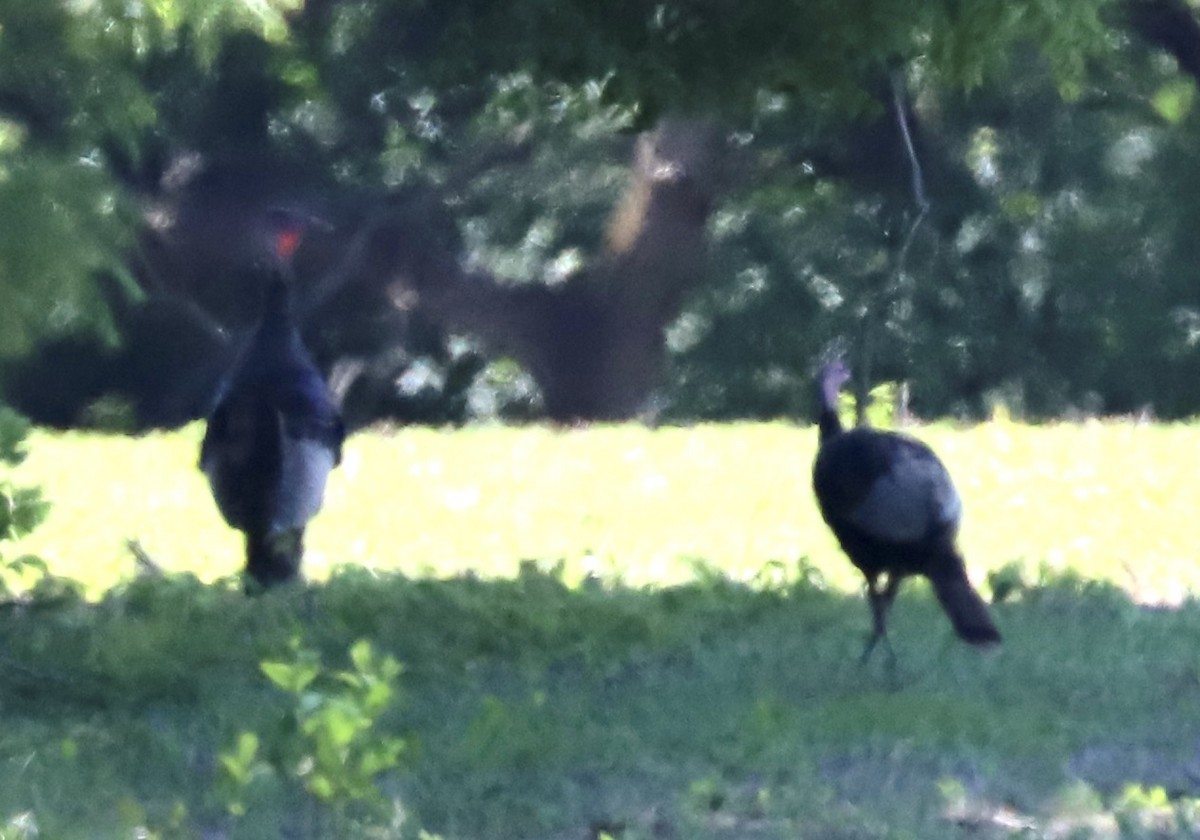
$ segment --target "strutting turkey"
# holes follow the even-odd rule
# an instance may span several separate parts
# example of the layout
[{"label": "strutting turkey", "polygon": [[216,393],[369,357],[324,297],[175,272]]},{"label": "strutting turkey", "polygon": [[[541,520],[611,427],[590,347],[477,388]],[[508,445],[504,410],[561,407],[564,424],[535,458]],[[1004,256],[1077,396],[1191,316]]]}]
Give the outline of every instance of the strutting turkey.
[{"label": "strutting turkey", "polygon": [[[975,645],[998,643],[1001,637],[990,618],[985,603],[971,585],[955,542],[963,506],[944,465],[925,443],[905,435],[862,427],[844,430],[837,413],[838,394],[850,375],[845,363],[837,360],[823,366],[819,378],[821,409],[819,417],[820,444],[813,471],[813,484],[820,511],[851,561],[865,575],[874,628],[861,657],[864,663],[881,639],[895,661],[886,630],[887,614],[904,576],[925,575],[958,636]],[[886,576],[886,583],[880,587],[880,576]]]},{"label": "strutting turkey", "polygon": [[300,569],[305,526],[321,507],[328,473],[340,463],[345,432],[343,424],[326,384],[302,342],[292,311],[290,260],[306,225],[303,220],[285,213],[275,213],[270,220],[271,266],[261,317],[247,345],[219,390],[216,406],[210,414],[200,453],[200,467],[208,478],[218,508],[229,525],[245,534],[246,572],[262,588],[294,578]]}]

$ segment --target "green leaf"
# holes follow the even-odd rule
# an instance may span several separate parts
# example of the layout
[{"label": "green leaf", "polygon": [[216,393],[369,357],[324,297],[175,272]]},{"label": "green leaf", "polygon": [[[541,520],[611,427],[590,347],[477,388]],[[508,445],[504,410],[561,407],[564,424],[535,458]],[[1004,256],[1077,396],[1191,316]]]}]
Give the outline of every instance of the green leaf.
[{"label": "green leaf", "polygon": [[247,768],[238,761],[237,757],[229,754],[220,754],[219,759],[220,763],[227,776],[236,784],[241,785],[246,781],[249,775]]},{"label": "green leaf", "polygon": [[364,709],[374,717],[387,708],[393,697],[394,691],[389,683],[381,681],[371,681],[367,686],[362,696],[362,702]]},{"label": "green leaf", "polygon": [[275,661],[265,661],[260,664],[261,671],[275,684],[286,691],[293,694],[300,694],[317,677],[319,670],[315,664],[303,662],[292,664]]},{"label": "green leaf", "polygon": [[12,497],[11,524],[10,529],[14,537],[22,537],[32,532],[43,522],[49,511],[50,507],[49,503],[43,499],[40,488],[19,488]]},{"label": "green leaf", "polygon": [[371,777],[382,771],[397,767],[400,757],[408,746],[403,739],[393,738],[383,738],[366,748],[359,762],[360,769],[366,776]]},{"label": "green leaf", "polygon": [[259,738],[254,732],[244,731],[239,734],[232,752],[220,753],[219,760],[229,779],[239,786],[246,784],[252,774],[259,747]]},{"label": "green leaf", "polygon": [[1195,96],[1195,83],[1189,79],[1176,79],[1160,87],[1152,98],[1152,105],[1155,111],[1169,123],[1176,124],[1182,121],[1190,112]]},{"label": "green leaf", "polygon": [[236,757],[245,765],[249,765],[254,759],[257,753],[259,742],[257,735],[252,732],[247,731],[241,733],[238,739],[236,747]]},{"label": "green leaf", "polygon": [[344,701],[329,704],[322,717],[322,726],[335,746],[344,747],[351,743],[359,731],[368,727],[369,723],[354,703]]},{"label": "green leaf", "polygon": [[31,428],[29,421],[20,414],[7,406],[0,405],[0,460],[10,466],[17,466],[23,462],[27,454],[25,447],[25,442]]},{"label": "green leaf", "polygon": [[372,669],[372,665],[374,657],[372,646],[368,640],[360,639],[352,645],[349,652],[351,660],[355,667],[360,672],[366,672]]},{"label": "green leaf", "polygon": [[317,772],[308,777],[305,783],[308,790],[315,796],[324,801],[328,801],[334,798],[336,790],[335,786],[329,777],[322,773]]}]

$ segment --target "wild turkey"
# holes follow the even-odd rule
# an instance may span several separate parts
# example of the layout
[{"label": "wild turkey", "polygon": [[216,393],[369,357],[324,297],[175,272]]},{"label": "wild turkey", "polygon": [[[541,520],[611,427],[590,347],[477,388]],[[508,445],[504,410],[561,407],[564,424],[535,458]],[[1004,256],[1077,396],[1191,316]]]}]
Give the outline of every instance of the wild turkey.
[{"label": "wild turkey", "polygon": [[[926,576],[957,634],[968,643],[980,645],[1001,641],[985,604],[970,584],[955,540],[962,513],[961,501],[943,464],[926,444],[909,436],[862,427],[844,431],[837,413],[838,394],[850,375],[844,363],[837,361],[823,366],[819,379],[821,410],[819,417],[820,445],[813,469],[813,486],[822,516],[855,566],[865,574],[874,628],[861,657],[864,663],[881,639],[894,659],[886,629],[887,614],[903,578],[916,574]],[[880,577],[886,575],[886,584],[880,587]]]},{"label": "wild turkey", "polygon": [[302,232],[301,222],[283,215],[272,219],[274,258],[261,316],[248,344],[219,391],[215,409],[211,412],[200,452],[200,467],[208,478],[217,506],[227,523],[245,534],[247,574],[263,587],[291,579],[299,573],[305,526],[322,505],[327,473],[340,462],[345,431],[326,384],[304,346],[293,318],[290,283],[290,259]]}]

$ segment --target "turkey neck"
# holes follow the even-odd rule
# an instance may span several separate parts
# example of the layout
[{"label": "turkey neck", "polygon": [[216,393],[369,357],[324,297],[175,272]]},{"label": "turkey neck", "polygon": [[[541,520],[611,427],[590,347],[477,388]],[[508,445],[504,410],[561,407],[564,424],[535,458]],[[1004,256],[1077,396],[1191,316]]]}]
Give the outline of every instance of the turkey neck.
[{"label": "turkey neck", "polygon": [[299,335],[292,316],[291,292],[285,281],[279,278],[272,278],[266,290],[263,312],[257,332],[257,343],[280,347],[299,344]]},{"label": "turkey neck", "polygon": [[292,324],[292,312],[291,293],[286,281],[279,277],[271,277],[265,289],[261,323],[264,328],[282,332],[289,330]]},{"label": "turkey neck", "polygon": [[843,432],[843,427],[836,409],[837,403],[837,390],[829,381],[822,381],[820,387],[820,395],[821,409],[818,420],[820,442],[824,443]]}]

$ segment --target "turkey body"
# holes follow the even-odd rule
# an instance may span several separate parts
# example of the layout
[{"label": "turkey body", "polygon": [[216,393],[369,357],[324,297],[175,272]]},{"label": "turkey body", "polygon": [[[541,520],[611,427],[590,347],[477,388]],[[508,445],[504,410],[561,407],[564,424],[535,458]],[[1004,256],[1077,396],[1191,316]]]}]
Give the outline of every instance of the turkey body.
[{"label": "turkey body", "polygon": [[836,413],[836,394],[848,373],[837,364],[822,372],[821,442],[813,469],[813,488],[822,515],[853,564],[864,574],[873,618],[873,632],[862,655],[865,661],[881,639],[887,646],[886,617],[902,579],[915,574],[928,578],[940,603],[959,637],[972,644],[998,643],[1001,639],[988,613],[987,606],[969,582],[956,539],[962,515],[962,502],[944,465],[926,444],[906,435],[861,427],[843,431]]},{"label": "turkey body", "polygon": [[246,571],[263,587],[290,579],[299,573],[305,525],[321,509],[327,476],[340,461],[345,429],[324,381],[302,343],[290,313],[290,292],[284,280],[275,278],[268,287],[264,313],[248,345],[225,382],[209,420],[201,448],[200,467],[207,476],[219,511],[230,526],[246,534]]}]

